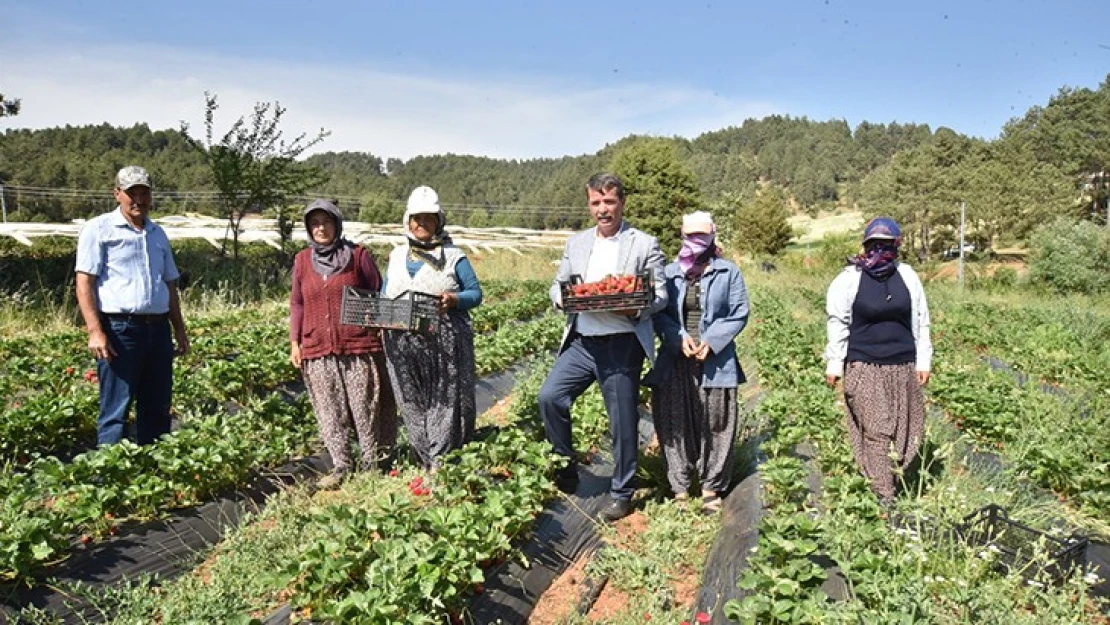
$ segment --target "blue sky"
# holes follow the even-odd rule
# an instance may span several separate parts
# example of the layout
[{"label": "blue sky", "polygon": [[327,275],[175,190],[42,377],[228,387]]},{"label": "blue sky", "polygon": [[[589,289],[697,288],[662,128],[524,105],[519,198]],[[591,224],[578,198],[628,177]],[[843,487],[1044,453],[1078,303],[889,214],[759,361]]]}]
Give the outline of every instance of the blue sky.
[{"label": "blue sky", "polygon": [[217,122],[223,128],[258,101],[278,100],[288,108],[285,129],[290,133],[326,128],[333,133],[319,149],[368,151],[389,158],[449,152],[523,158],[589,153],[630,133],[692,136],[774,113],[858,122],[918,122],[987,138],[996,137],[1005,121],[1047,101],[1061,86],[1096,87],[1110,72],[1110,10],[1105,0],[921,2],[821,0],[661,2],[500,2],[273,2],[222,1],[98,3],[0,0],[0,92],[23,99],[24,113],[0,123],[0,129],[108,122],[122,126],[144,121],[155,128],[176,127],[182,119],[199,129],[204,90],[218,92],[222,105]]}]

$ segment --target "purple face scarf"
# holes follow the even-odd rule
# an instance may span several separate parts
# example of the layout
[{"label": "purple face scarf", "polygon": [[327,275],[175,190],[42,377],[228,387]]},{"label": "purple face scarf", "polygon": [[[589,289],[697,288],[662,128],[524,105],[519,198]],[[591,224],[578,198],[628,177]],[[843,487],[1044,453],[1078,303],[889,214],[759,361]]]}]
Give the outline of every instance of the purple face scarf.
[{"label": "purple face scarf", "polygon": [[708,263],[712,258],[718,255],[719,251],[715,244],[715,235],[711,233],[695,233],[682,236],[682,245],[677,258],[680,267],[689,279],[700,277]]},{"label": "purple face scarf", "polygon": [[896,271],[899,246],[892,242],[875,244],[858,255],[847,259],[849,263],[857,266],[877,281],[884,281]]}]

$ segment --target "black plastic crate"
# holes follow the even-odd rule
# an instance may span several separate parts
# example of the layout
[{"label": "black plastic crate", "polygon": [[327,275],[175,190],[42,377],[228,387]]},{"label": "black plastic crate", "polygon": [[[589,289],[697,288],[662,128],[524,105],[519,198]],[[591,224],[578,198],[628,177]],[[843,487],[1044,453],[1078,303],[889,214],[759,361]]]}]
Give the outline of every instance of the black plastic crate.
[{"label": "black plastic crate", "polygon": [[572,275],[570,281],[560,284],[563,311],[567,313],[612,311],[633,310],[640,310],[650,307],[654,294],[654,287],[652,279],[651,270],[634,275],[637,281],[635,290],[631,293],[605,294],[578,296],[573,293],[573,286],[584,283],[581,275]]},{"label": "black plastic crate", "polygon": [[1076,567],[1083,568],[1089,538],[1082,536],[1057,537],[1011,520],[1004,508],[991,504],[965,517],[958,531],[967,543],[989,549],[995,553],[995,567],[1003,572],[1018,570],[1027,581],[1037,578],[1058,582],[1064,580]]},{"label": "black plastic crate", "polygon": [[382,296],[377,293],[352,287],[344,287],[341,311],[341,323],[366,327],[421,332],[435,332],[438,326],[439,312],[439,300],[436,296],[413,292],[393,299]]}]

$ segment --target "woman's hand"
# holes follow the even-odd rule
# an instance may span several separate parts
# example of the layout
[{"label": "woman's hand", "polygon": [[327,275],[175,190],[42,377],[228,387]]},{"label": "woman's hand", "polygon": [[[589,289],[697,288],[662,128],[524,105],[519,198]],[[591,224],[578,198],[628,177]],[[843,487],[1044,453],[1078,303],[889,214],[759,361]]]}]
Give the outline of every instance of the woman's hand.
[{"label": "woman's hand", "polygon": [[299,343],[295,342],[291,344],[290,355],[290,363],[296,368],[300,370],[302,363],[301,349]]},{"label": "woman's hand", "polygon": [[925,386],[928,382],[930,378],[930,371],[917,371],[916,374],[917,381],[918,381],[920,386]]},{"label": "woman's hand", "polygon": [[827,374],[826,377],[826,382],[829,387],[835,388],[839,380],[839,376],[831,374]]},{"label": "woman's hand", "polygon": [[700,362],[704,362],[708,356],[711,352],[710,348],[708,343],[702,342],[697,348],[693,356]]},{"label": "woman's hand", "polygon": [[682,351],[684,356],[688,358],[693,358],[698,350],[698,344],[693,338],[688,335],[682,337]]},{"label": "woman's hand", "polygon": [[440,296],[439,308],[441,313],[444,313],[453,308],[457,308],[458,304],[458,295],[454,292],[443,292]]}]

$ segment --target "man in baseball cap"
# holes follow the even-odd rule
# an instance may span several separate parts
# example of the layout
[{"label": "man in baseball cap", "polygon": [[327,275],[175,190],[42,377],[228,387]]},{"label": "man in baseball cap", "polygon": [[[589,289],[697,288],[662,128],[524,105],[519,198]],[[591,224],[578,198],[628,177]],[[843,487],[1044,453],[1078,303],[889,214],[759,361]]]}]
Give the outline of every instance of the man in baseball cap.
[{"label": "man in baseball cap", "polygon": [[139,166],[126,166],[117,172],[116,183],[116,188],[125,191],[135,186],[146,186],[149,190],[152,186],[150,176],[146,169]]},{"label": "man in baseball cap", "polygon": [[88,331],[88,349],[97,361],[100,396],[100,414],[98,420],[98,445],[117,444],[124,436],[127,417],[132,402],[136,403],[136,443],[148,444],[169,431],[173,358],[189,351],[189,342],[180,307],[177,285],[180,276],[165,231],[147,217],[152,206],[152,184],[150,174],[142,167],[130,165],[118,170],[114,192],[118,208],[88,221],[80,232],[76,261],[76,286],[78,303]]}]

